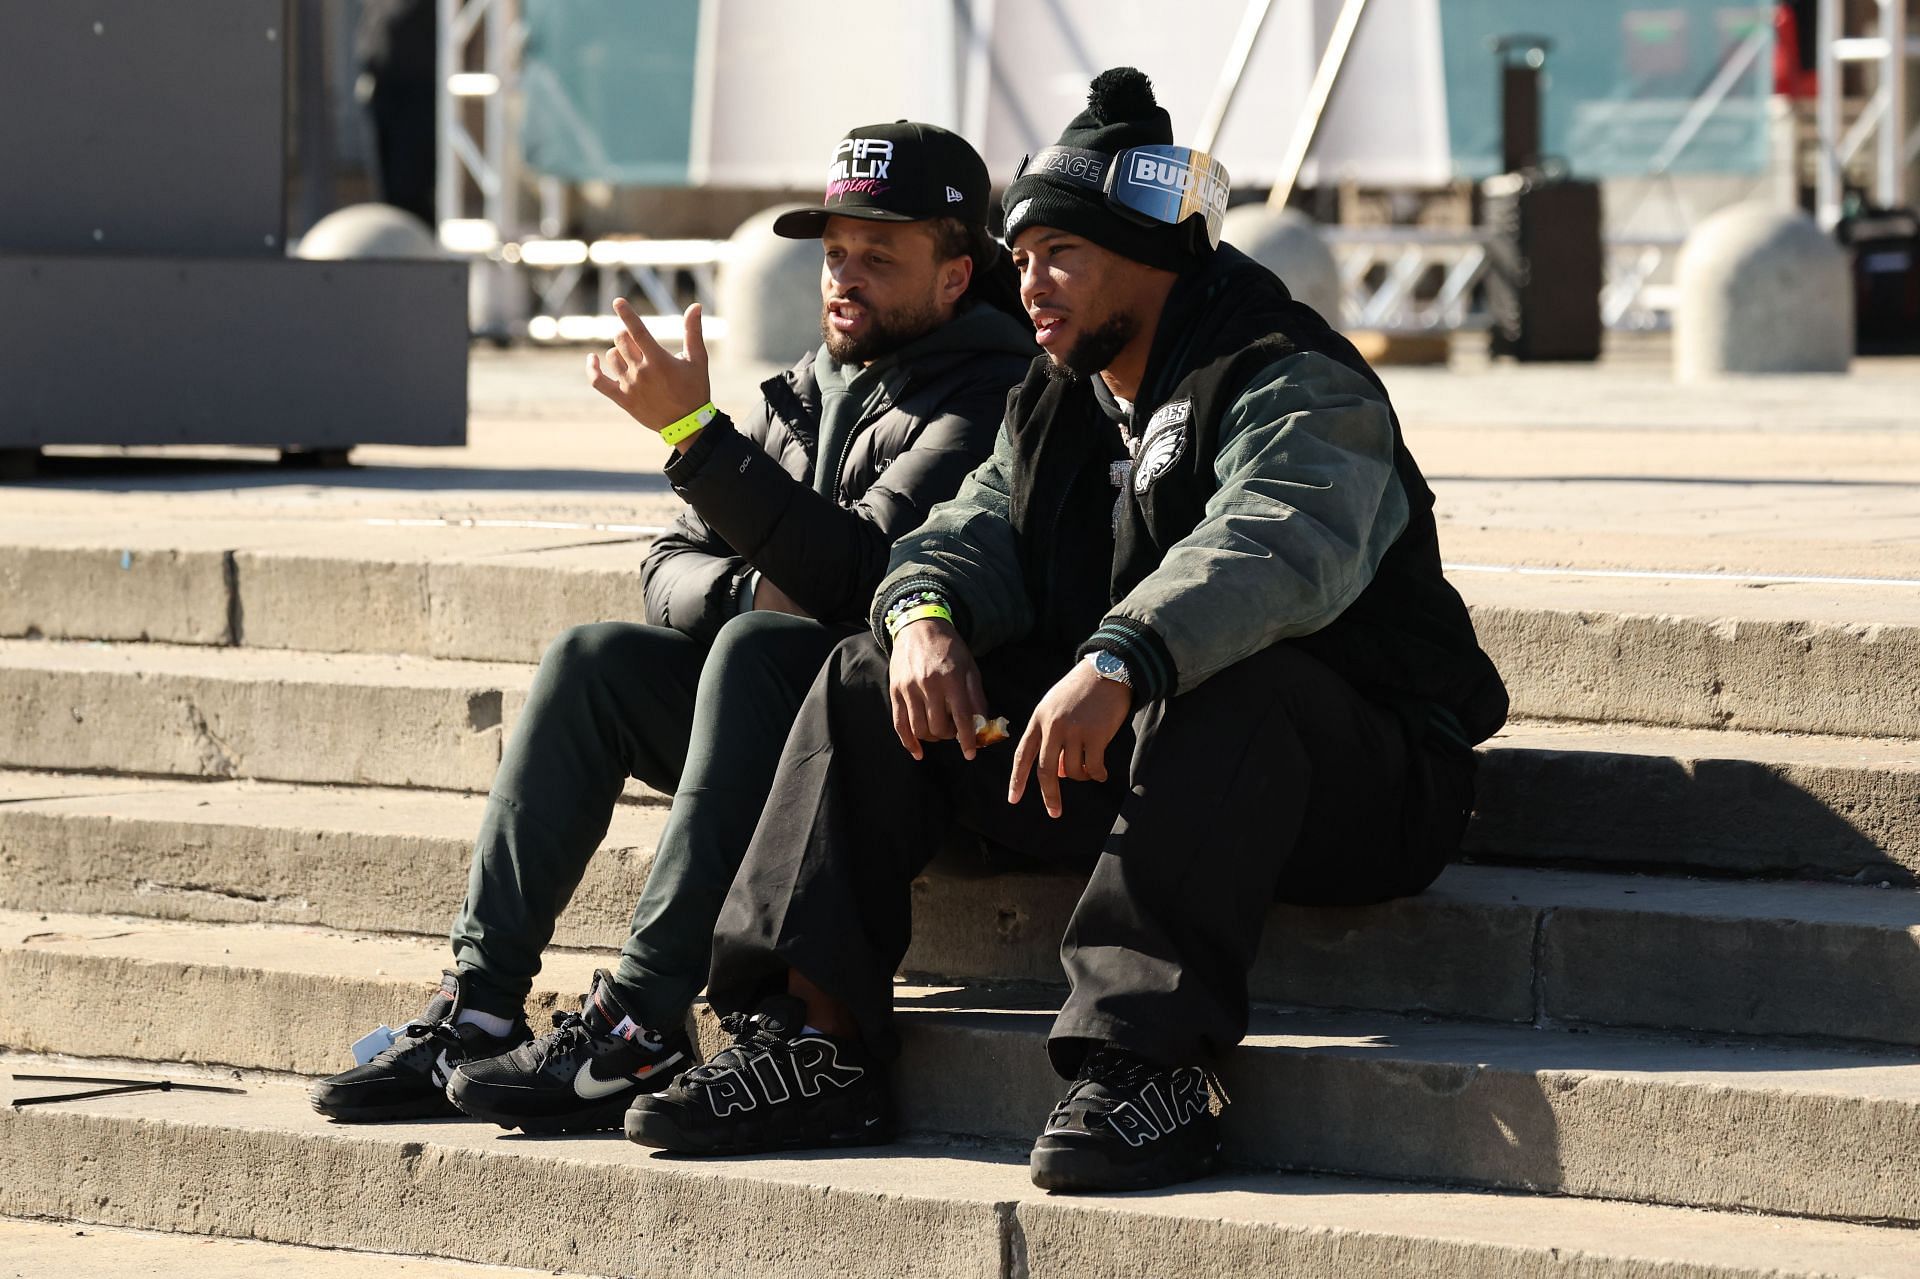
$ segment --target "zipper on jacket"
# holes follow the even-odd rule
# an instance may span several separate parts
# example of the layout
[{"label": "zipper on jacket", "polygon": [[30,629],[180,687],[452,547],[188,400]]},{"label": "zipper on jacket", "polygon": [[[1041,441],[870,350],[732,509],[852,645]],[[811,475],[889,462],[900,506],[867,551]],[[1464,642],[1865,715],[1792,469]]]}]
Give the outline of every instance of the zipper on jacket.
[{"label": "zipper on jacket", "polygon": [[897,395],[888,394],[868,418],[849,432],[843,446],[834,474],[833,499],[836,505],[842,505],[844,493],[844,472],[853,445],[860,437],[874,426],[889,412],[897,408],[911,382],[910,376],[901,382],[901,393]]},{"label": "zipper on jacket", "polygon": [[884,413],[884,409],[863,426],[857,426],[855,430],[849,432],[834,473],[833,499],[837,505],[843,505],[844,485],[844,472],[853,444],[865,430],[870,429]]}]

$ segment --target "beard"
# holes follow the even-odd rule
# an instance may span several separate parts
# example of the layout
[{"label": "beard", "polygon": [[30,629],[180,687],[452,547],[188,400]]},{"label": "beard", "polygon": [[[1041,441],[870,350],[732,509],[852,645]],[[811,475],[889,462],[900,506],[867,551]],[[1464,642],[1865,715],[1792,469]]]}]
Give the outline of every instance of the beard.
[{"label": "beard", "polygon": [[918,306],[904,306],[884,313],[857,297],[855,300],[867,310],[869,321],[866,333],[856,337],[833,329],[824,303],[821,316],[821,330],[828,354],[835,362],[843,365],[868,363],[888,355],[939,327],[942,317],[938,306],[929,299]]},{"label": "beard", "polygon": [[1139,328],[1138,318],[1131,314],[1115,314],[1077,338],[1063,355],[1050,357],[1045,370],[1048,377],[1058,381],[1079,382],[1104,370],[1133,339]]}]

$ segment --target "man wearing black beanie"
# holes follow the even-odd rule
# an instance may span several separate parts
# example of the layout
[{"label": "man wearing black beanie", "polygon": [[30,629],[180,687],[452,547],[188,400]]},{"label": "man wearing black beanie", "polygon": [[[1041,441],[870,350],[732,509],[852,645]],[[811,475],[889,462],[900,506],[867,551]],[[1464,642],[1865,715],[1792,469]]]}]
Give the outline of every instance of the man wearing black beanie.
[{"label": "man wearing black beanie", "polygon": [[[1405,447],[1383,386],[1356,351],[1269,272],[1217,239],[1227,180],[1211,157],[1179,147],[1144,74],[1125,67],[1103,73],[1058,144],[1028,159],[1004,197],[1008,240],[1044,354],[1011,398],[993,457],[894,550],[865,635],[841,643],[814,684],[787,743],[769,802],[719,919],[708,992],[736,1032],[737,1044],[627,1112],[635,1141],[691,1153],[883,1141],[893,1128],[884,1071],[895,1051],[890,984],[910,939],[910,883],[955,827],[1023,855],[1092,867],[1060,951],[1072,989],[1048,1038],[1051,1063],[1070,1084],[1031,1153],[1034,1182],[1055,1191],[1146,1188],[1204,1174],[1219,1149],[1212,1064],[1247,1029],[1247,978],[1271,901],[1354,905],[1420,892],[1454,854],[1472,802],[1473,748],[1504,722],[1507,695],[1440,567],[1431,493]],[[1007,774],[983,752],[975,717],[1005,714],[1021,733]]]}]

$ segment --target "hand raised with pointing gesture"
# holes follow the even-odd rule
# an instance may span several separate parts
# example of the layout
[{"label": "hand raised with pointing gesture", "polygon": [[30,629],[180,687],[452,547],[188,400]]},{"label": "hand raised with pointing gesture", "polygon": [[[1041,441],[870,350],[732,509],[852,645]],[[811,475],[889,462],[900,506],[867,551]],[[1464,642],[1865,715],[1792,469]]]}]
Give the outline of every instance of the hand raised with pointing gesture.
[{"label": "hand raised with pointing gesture", "polygon": [[712,397],[699,303],[689,306],[684,315],[684,354],[676,356],[661,346],[648,331],[642,319],[624,299],[616,299],[613,310],[624,327],[611,348],[588,356],[588,372],[591,385],[648,429],[658,431],[705,406]]}]

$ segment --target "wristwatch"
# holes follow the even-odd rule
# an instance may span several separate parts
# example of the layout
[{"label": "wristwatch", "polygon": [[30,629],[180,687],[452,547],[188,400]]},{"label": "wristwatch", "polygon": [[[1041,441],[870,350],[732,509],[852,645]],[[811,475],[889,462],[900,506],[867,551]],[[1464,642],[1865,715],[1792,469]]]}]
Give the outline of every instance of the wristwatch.
[{"label": "wristwatch", "polygon": [[1088,654],[1087,660],[1099,677],[1132,688],[1130,671],[1126,664],[1118,655],[1106,650],[1096,650]]}]

